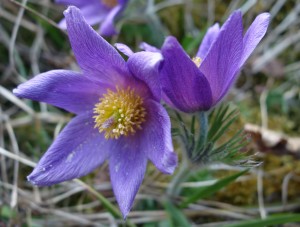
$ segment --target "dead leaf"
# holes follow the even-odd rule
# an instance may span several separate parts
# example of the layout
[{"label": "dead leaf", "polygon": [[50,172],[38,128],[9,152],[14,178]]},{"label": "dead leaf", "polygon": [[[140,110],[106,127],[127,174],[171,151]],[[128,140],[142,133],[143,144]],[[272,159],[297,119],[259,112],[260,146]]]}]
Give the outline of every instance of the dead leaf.
[{"label": "dead leaf", "polygon": [[244,128],[245,132],[251,135],[251,137],[258,150],[262,152],[270,152],[278,155],[282,155],[289,154],[294,156],[299,159],[300,157],[300,137],[290,137],[282,133],[267,129],[261,127],[257,125],[251,124],[246,124]]}]

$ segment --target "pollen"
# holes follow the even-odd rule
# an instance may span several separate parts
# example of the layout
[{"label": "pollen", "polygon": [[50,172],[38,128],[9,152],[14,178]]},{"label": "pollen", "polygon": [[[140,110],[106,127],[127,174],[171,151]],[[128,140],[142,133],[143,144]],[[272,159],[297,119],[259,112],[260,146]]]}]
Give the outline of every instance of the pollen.
[{"label": "pollen", "polygon": [[134,89],[128,87],[125,89],[119,89],[117,86],[116,91],[112,91],[108,89],[107,91],[95,106],[94,109],[95,128],[99,128],[98,129],[100,133],[104,132],[105,138],[108,139],[117,139],[121,136],[126,136],[135,134],[137,130],[142,130],[142,123],[145,122],[146,112],[143,99],[136,93]]},{"label": "pollen", "polygon": [[109,8],[113,8],[114,7],[118,4],[118,0],[100,0],[102,4]]},{"label": "pollen", "polygon": [[192,58],[192,60],[196,65],[198,68],[201,64],[202,60],[200,57],[196,57]]}]

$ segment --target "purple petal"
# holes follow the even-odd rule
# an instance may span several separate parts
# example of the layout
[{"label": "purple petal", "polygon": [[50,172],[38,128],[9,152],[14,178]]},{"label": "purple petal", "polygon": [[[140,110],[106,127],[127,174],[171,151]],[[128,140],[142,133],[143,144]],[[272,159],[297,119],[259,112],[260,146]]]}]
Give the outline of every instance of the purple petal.
[{"label": "purple petal", "polygon": [[64,12],[67,23],[67,28],[72,48],[76,57],[78,63],[84,74],[90,76],[94,80],[100,81],[105,83],[118,84],[123,83],[126,77],[131,77],[127,69],[126,64],[124,60],[116,50],[92,29],[85,21],[78,8],[71,6]]},{"label": "purple petal", "polygon": [[207,30],[207,31],[200,46],[196,56],[201,58],[203,60],[207,54],[211,46],[216,39],[219,33],[220,28],[218,23],[215,24]]},{"label": "purple petal", "polygon": [[[101,22],[107,15],[108,14],[108,10],[99,3],[102,3],[98,0],[88,1],[76,1],[72,0],[74,1],[61,1],[58,3],[62,3],[66,5],[73,5],[79,8],[80,8],[82,14],[89,25],[94,25]],[[66,19],[62,19],[59,23],[59,27],[63,29],[66,29],[67,27],[66,23]]]},{"label": "purple petal", "polygon": [[142,151],[142,147],[138,146],[138,141],[133,140],[129,137],[123,137],[119,138],[111,149],[112,154],[111,155],[109,162],[111,181],[114,193],[124,218],[126,217],[130,210],[132,206],[135,197],[144,177],[145,171],[146,171],[147,159]]},{"label": "purple petal", "polygon": [[124,54],[129,57],[133,54],[135,53],[126,45],[121,43],[115,43],[114,45],[118,50]]},{"label": "purple petal", "polygon": [[[69,5],[73,5],[78,7],[83,6],[89,4],[90,0],[89,1],[83,0],[55,0],[56,3],[60,4]],[[97,0],[92,0],[93,2],[95,1],[99,1]]]},{"label": "purple petal", "polygon": [[268,13],[263,13],[259,15],[258,15],[247,31],[244,37],[243,42],[243,48],[244,46],[242,57],[240,63],[240,67],[242,67],[242,66],[251,54],[260,41],[262,39],[266,32],[269,24],[270,18],[270,14]]},{"label": "purple petal", "polygon": [[[81,8],[80,9],[82,14],[89,25],[93,25],[97,23],[99,23],[107,16],[108,12],[109,11],[100,4],[90,4],[85,6]],[[97,3],[99,2],[98,0]]]},{"label": "purple petal", "polygon": [[87,114],[84,114],[77,116],[71,120],[41,159],[33,171],[28,177],[28,180],[33,184],[40,186],[46,186],[81,177],[89,173],[104,162],[109,157],[110,153],[109,146],[110,148],[110,141],[106,140],[103,135],[99,133],[97,129],[94,129],[94,120],[91,113]]},{"label": "purple petal", "polygon": [[162,55],[158,53],[146,52],[139,52],[134,54],[129,58],[127,62],[129,70],[130,70],[135,77],[141,80],[147,84],[156,100],[160,100],[161,96],[161,90],[159,78],[159,74],[158,69],[162,60]]},{"label": "purple petal", "polygon": [[13,92],[17,96],[23,98],[31,99],[36,101],[45,102],[52,105],[62,108],[70,112],[78,114],[83,112],[92,110],[95,104],[99,101],[99,97],[106,92],[107,87],[93,81],[92,81],[78,73],[72,71],[64,70],[53,70],[38,75],[26,82],[18,86]]},{"label": "purple petal", "polygon": [[114,24],[114,20],[117,15],[125,8],[120,5],[117,5],[109,12],[107,16],[103,22],[100,27],[99,33],[104,36],[112,36],[118,33],[115,28]]},{"label": "purple petal", "polygon": [[242,16],[240,11],[235,11],[229,18],[222,27],[216,40],[211,47],[207,55],[200,66],[200,70],[205,76],[209,82],[211,87],[214,105],[227,93],[228,89],[233,81],[233,79],[239,69],[239,65],[242,54],[243,43],[242,42],[243,29],[242,24]]},{"label": "purple petal", "polygon": [[177,156],[175,152],[173,152],[173,148],[171,134],[171,125],[169,115],[159,102],[152,101],[148,101],[147,106],[147,122],[143,125],[143,129],[140,133],[139,138],[141,144],[140,146],[145,155],[146,155],[161,172],[168,174],[172,174],[177,166]]},{"label": "purple petal", "polygon": [[59,27],[64,30],[67,28],[66,21],[65,17],[64,19],[61,20],[58,24]]},{"label": "purple petal", "polygon": [[164,58],[164,62],[161,71],[161,80],[163,91],[168,98],[168,100],[163,100],[167,102],[172,101],[171,105],[175,107],[184,112],[194,112],[200,110],[205,110],[209,109],[212,103],[212,98],[211,93],[210,86],[207,80],[200,71],[194,62],[189,58],[180,45],[174,37],[168,37],[164,43],[162,49],[162,54]]},{"label": "purple petal", "polygon": [[129,0],[118,0],[118,2],[121,6],[122,4],[122,7],[125,7]]},{"label": "purple petal", "polygon": [[149,43],[143,42],[142,43],[141,42],[139,46],[140,48],[140,49],[150,52],[156,52],[160,53],[161,51],[157,48],[153,46],[148,44]]}]

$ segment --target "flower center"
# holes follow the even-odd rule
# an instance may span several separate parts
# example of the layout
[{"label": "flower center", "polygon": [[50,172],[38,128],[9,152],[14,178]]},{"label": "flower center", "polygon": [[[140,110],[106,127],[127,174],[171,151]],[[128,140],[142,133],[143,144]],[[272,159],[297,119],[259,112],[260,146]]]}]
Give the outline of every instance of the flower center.
[{"label": "flower center", "polygon": [[112,8],[118,4],[118,0],[100,0],[102,3],[103,4],[107,7],[110,8]]},{"label": "flower center", "polygon": [[193,57],[192,60],[196,65],[198,68],[200,66],[202,59],[199,57]]},{"label": "flower center", "polygon": [[145,121],[146,111],[143,105],[143,99],[136,93],[134,89],[127,87],[127,89],[120,89],[117,87],[115,92],[108,89],[106,95],[105,93],[101,99],[100,97],[100,102],[96,104],[94,109],[95,117],[95,128],[99,128],[99,132],[105,132],[105,138],[107,139],[111,138],[118,139],[122,135],[126,136],[135,134],[137,129],[142,129],[141,125]]}]

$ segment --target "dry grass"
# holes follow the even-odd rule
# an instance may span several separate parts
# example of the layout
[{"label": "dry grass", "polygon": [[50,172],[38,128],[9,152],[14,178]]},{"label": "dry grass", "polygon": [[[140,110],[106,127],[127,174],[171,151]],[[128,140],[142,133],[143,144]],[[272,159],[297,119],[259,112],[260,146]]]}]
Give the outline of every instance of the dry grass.
[{"label": "dry grass", "polygon": [[[0,5],[0,146],[0,226],[112,226],[126,225],[124,221],[113,217],[86,187],[76,180],[45,188],[39,188],[32,186],[26,181],[26,177],[46,149],[72,116],[68,113],[45,104],[20,99],[12,94],[12,89],[33,76],[50,69],[61,68],[77,69],[76,63],[70,52],[67,36],[57,28],[56,23],[61,17],[63,8],[59,7],[48,0],[23,0],[19,2],[12,0],[1,0]],[[247,103],[252,97],[251,89],[261,82],[251,75],[264,73],[266,82],[260,95],[260,105],[256,109],[262,113],[255,120],[262,119],[262,126],[273,127],[270,123],[270,114],[267,107],[267,98],[270,90],[279,87],[286,102],[299,98],[300,91],[299,84],[290,85],[295,78],[299,81],[300,69],[299,46],[300,1],[272,0],[227,1],[229,5],[219,0],[209,1],[174,1],[168,0],[152,6],[150,0],[148,12],[157,29],[172,34],[172,18],[161,20],[168,11],[178,10],[182,15],[179,26],[185,28],[179,31],[182,37],[198,34],[200,27],[194,18],[206,18],[201,24],[210,24],[217,20],[225,19],[232,10],[239,8],[243,10],[246,26],[250,23],[258,12],[267,11],[272,13],[272,22],[267,35],[250,60],[243,74],[243,83],[233,90],[231,96],[236,103]],[[195,223],[207,223],[200,226],[220,226],[238,220],[247,220],[259,216],[263,218],[269,214],[293,211],[300,208],[300,203],[292,203],[287,200],[288,182],[294,170],[287,173],[282,184],[282,200],[276,205],[265,205],[263,177],[266,173],[261,168],[252,170],[252,176],[257,177],[258,205],[250,208],[231,205],[221,201],[204,200],[191,205],[182,212]],[[149,166],[148,173],[136,199],[135,206],[128,217],[131,223],[140,225],[167,220],[169,216],[162,203],[171,177],[163,175]],[[115,203],[106,166],[102,166],[92,174],[82,180],[102,194],[110,201]],[[212,180],[182,183],[181,187],[186,188],[201,187],[215,182]],[[142,38],[137,32],[131,44],[134,48]],[[119,42],[128,39],[121,35],[113,38],[112,42]],[[130,18],[126,21],[134,26],[136,18]],[[222,170],[228,166],[211,166]],[[158,12],[160,16],[153,16],[152,12]],[[183,198],[179,197],[173,201],[179,201]],[[274,76],[279,70],[282,74]]]}]

